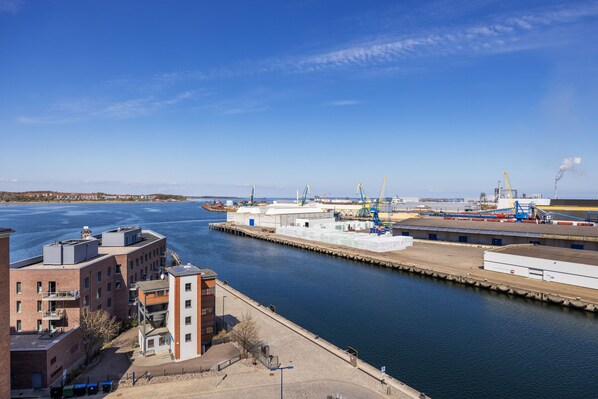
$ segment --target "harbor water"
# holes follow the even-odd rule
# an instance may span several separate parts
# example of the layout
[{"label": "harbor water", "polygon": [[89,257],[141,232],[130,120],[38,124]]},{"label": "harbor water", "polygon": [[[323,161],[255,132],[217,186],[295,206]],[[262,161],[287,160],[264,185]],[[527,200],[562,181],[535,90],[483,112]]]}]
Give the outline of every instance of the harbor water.
[{"label": "harbor water", "polygon": [[87,224],[95,234],[116,226],[138,225],[167,236],[167,243],[184,261],[213,269],[232,286],[265,305],[275,305],[278,313],[342,348],[351,346],[357,349],[361,358],[376,367],[385,366],[387,373],[436,399],[447,398],[598,398],[598,318],[595,314],[532,301],[466,286],[337,258],[268,242],[209,230],[208,223],[224,220],[225,214],[205,212],[197,203],[123,203],[105,204],[0,205],[0,226],[14,228],[16,232],[11,238],[11,262],[41,254],[41,245],[58,240],[77,237],[82,227]]}]

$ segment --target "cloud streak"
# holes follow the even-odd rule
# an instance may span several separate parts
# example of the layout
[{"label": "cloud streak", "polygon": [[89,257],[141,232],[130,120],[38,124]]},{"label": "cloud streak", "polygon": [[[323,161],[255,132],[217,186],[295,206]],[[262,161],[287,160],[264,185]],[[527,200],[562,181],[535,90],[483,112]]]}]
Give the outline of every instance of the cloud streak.
[{"label": "cloud streak", "polygon": [[189,90],[168,98],[158,99],[153,96],[131,99],[119,102],[96,106],[83,99],[69,102],[64,102],[57,104],[49,110],[49,114],[35,117],[25,116],[20,116],[16,118],[17,122],[24,124],[65,124],[93,119],[122,119],[146,115],[160,111],[194,99],[205,93],[201,91],[193,90]]}]

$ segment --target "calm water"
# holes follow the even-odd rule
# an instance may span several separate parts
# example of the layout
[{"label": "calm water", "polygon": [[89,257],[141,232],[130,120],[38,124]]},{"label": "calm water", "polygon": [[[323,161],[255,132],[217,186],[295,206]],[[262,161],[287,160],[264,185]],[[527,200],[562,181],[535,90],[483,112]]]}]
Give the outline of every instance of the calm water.
[{"label": "calm water", "polygon": [[95,233],[120,225],[139,225],[166,235],[168,244],[185,261],[214,269],[223,280],[262,303],[276,305],[278,312],[342,348],[352,346],[358,349],[362,358],[377,367],[386,366],[387,373],[436,398],[598,398],[598,318],[593,315],[425,278],[256,240],[208,230],[208,222],[223,220],[223,215],[206,212],[194,203],[171,204],[124,204],[22,205],[0,206],[0,226],[17,229],[11,240],[11,261],[41,254],[41,245],[58,239],[77,238],[82,225],[89,225]]}]

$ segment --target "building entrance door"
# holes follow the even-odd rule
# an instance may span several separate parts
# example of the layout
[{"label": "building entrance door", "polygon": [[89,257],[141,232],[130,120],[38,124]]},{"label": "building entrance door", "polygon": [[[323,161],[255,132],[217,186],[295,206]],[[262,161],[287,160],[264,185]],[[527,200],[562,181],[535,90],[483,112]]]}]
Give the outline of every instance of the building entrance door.
[{"label": "building entrance door", "polygon": [[32,388],[34,389],[38,389],[42,388],[42,376],[41,372],[36,372],[32,373]]}]

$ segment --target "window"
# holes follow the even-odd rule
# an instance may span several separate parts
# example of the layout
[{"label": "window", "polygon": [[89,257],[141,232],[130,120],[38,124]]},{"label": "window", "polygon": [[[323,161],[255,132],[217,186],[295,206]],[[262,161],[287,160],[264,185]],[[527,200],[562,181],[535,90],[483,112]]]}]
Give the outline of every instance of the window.
[{"label": "window", "polygon": [[102,275],[101,271],[98,271],[97,274],[97,282],[101,282],[102,279]]},{"label": "window", "polygon": [[159,337],[159,345],[162,346],[166,344],[166,342],[165,337],[161,337],[163,336]]},{"label": "window", "polygon": [[130,284],[133,284],[135,282],[134,277],[135,276],[130,276],[129,281],[130,279]]},{"label": "window", "polygon": [[191,291],[191,283],[186,283],[185,286],[185,291]]},{"label": "window", "polygon": [[121,281],[116,281],[115,284],[115,288],[117,289],[121,289],[122,285]]},{"label": "window", "polygon": [[101,299],[101,288],[98,288],[97,291],[96,295],[96,299]]},{"label": "window", "polygon": [[121,274],[121,265],[119,264],[117,264],[115,269],[115,273],[117,274]]},{"label": "window", "polygon": [[437,240],[437,234],[435,233],[429,233],[429,240]]},{"label": "window", "polygon": [[16,292],[17,294],[21,294],[21,282],[16,282]]},{"label": "window", "polygon": [[97,307],[97,310],[101,310],[102,309],[102,305],[100,303]]},{"label": "window", "polygon": [[107,271],[107,275],[108,277],[111,276],[112,272],[112,268],[110,267],[108,267]]},{"label": "window", "polygon": [[191,325],[191,316],[187,316],[186,318],[185,316],[185,325]]},{"label": "window", "polygon": [[111,308],[111,298],[108,298],[107,301],[107,307],[110,308]]},{"label": "window", "polygon": [[149,339],[147,342],[148,349],[149,348],[154,348],[154,339]]},{"label": "window", "polygon": [[191,334],[189,333],[190,334],[185,334],[185,342],[191,342]]},{"label": "window", "polygon": [[84,282],[84,288],[87,288],[85,289],[89,288],[89,277],[85,277]]},{"label": "window", "polygon": [[22,303],[21,301],[17,301],[16,304],[16,311],[17,313],[21,313],[22,311]]},{"label": "window", "polygon": [[41,332],[43,328],[42,324],[42,320],[39,320],[38,318],[37,323],[37,331],[40,332]]},{"label": "window", "polygon": [[37,301],[37,312],[42,312],[42,301]]},{"label": "window", "polygon": [[135,261],[135,266],[138,267],[139,265],[139,261],[138,257]]},{"label": "window", "polygon": [[206,288],[202,289],[201,295],[213,295],[215,294],[214,289],[213,287],[209,288]]},{"label": "window", "polygon": [[147,260],[148,262],[148,256],[146,253],[144,257],[146,262]]},{"label": "window", "polygon": [[55,356],[51,359],[50,363],[52,366],[55,362],[56,364],[56,356]]},{"label": "window", "polygon": [[22,327],[21,320],[16,320],[16,330],[17,332],[21,332]]},{"label": "window", "polygon": [[70,350],[70,352],[71,354],[75,353],[78,349],[78,344],[76,344],[72,346]]},{"label": "window", "polygon": [[84,298],[83,304],[84,306],[88,306],[89,304],[89,297],[87,294]]},{"label": "window", "polygon": [[42,293],[42,283],[43,282],[39,281],[37,283],[37,293]]},{"label": "window", "polygon": [[107,285],[107,292],[111,292],[111,284],[110,281]]},{"label": "window", "polygon": [[206,308],[202,308],[201,314],[204,315],[210,314],[213,313],[213,307],[208,307]]},{"label": "window", "polygon": [[133,263],[132,259],[129,263],[131,271],[132,269],[133,271]]},{"label": "window", "polygon": [[403,231],[402,234],[402,236],[409,236],[409,232],[407,231]]},{"label": "window", "polygon": [[468,241],[468,237],[466,236],[459,236],[458,241],[461,243],[467,243]]},{"label": "window", "polygon": [[191,308],[191,300],[186,300],[185,303],[185,308]]}]

